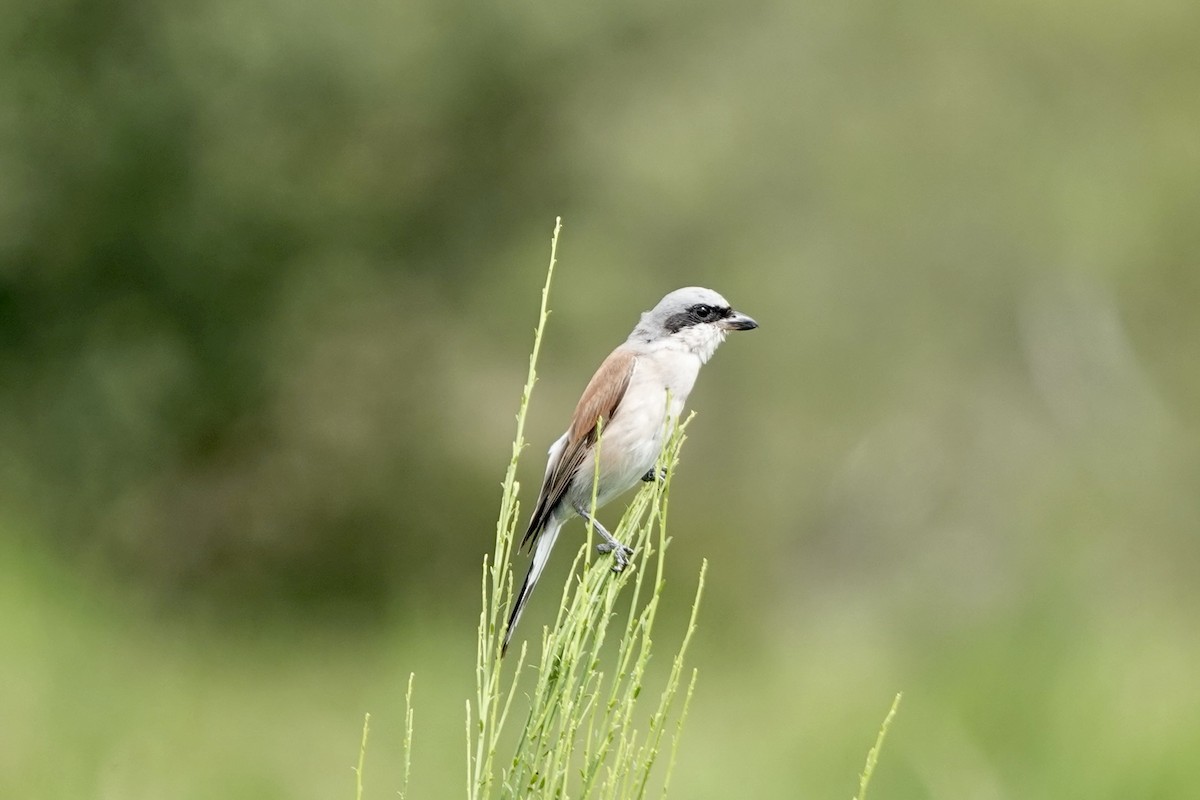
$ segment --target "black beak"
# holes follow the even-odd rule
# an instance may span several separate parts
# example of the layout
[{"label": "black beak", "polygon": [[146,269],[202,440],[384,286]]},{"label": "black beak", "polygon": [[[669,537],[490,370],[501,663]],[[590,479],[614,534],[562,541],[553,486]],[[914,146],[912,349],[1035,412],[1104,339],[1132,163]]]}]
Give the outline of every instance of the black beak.
[{"label": "black beak", "polygon": [[720,321],[720,326],[727,330],[734,330],[738,331],[751,330],[758,327],[758,323],[750,317],[744,314],[735,311],[727,317]]}]

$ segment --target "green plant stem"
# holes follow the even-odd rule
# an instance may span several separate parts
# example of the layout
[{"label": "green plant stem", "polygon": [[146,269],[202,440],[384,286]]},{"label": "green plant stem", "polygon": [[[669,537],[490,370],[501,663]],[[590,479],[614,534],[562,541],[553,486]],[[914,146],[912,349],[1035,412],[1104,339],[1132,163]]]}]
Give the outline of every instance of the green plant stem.
[{"label": "green plant stem", "polygon": [[362,778],[369,732],[370,713],[365,713],[362,730],[359,755],[357,764],[354,770],[356,775],[356,800],[362,800],[363,792],[363,783]]},{"label": "green plant stem", "polygon": [[880,728],[874,746],[869,750],[863,772],[860,777],[859,791],[853,800],[865,800],[868,787],[874,771],[886,736],[891,723],[896,714],[902,698],[902,693],[897,693],[889,710]]}]

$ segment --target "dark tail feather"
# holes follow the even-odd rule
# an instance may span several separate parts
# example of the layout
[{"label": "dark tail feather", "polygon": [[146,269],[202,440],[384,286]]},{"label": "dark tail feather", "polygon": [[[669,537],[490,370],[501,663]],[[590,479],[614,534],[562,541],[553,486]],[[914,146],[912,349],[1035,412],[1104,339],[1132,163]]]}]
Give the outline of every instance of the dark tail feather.
[{"label": "dark tail feather", "polygon": [[536,582],[533,568],[531,567],[515,599],[507,624],[505,636],[503,641],[501,653],[502,657],[506,654],[517,623]]},{"label": "dark tail feather", "polygon": [[501,652],[502,657],[507,651],[516,626],[553,548],[562,524],[561,520],[552,517],[536,541],[532,562],[520,589],[516,595],[508,621]]}]

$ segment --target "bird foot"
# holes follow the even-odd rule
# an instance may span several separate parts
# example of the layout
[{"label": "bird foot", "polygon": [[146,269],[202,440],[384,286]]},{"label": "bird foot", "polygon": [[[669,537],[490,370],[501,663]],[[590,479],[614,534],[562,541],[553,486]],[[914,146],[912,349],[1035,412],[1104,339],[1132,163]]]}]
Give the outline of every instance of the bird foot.
[{"label": "bird foot", "polygon": [[666,481],[667,472],[665,467],[651,468],[641,479],[644,482]]},{"label": "bird foot", "polygon": [[611,552],[614,557],[614,563],[612,567],[612,571],[618,573],[624,570],[629,563],[629,558],[635,551],[631,548],[618,542],[603,542],[597,545],[597,551],[601,554],[607,554]]}]

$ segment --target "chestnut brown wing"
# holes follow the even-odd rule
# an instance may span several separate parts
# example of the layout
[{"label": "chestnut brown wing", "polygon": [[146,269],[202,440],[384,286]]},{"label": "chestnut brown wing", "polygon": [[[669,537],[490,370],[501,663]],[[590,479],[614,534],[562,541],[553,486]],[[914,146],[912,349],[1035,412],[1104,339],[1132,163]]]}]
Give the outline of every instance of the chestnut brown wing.
[{"label": "chestnut brown wing", "polygon": [[531,548],[549,519],[551,513],[561,500],[596,438],[597,420],[603,428],[609,424],[628,388],[637,361],[636,354],[619,347],[606,358],[589,382],[577,404],[567,436],[567,441],[554,463],[549,465],[536,506],[522,544]]}]

